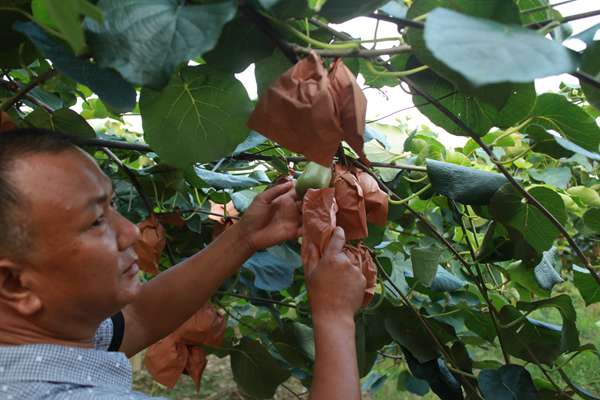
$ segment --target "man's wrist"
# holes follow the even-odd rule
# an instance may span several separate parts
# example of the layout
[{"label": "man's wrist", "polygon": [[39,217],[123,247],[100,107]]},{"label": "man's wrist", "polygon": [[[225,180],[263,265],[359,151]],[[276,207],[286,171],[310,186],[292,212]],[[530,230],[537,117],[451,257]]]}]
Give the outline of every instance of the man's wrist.
[{"label": "man's wrist", "polygon": [[341,313],[331,313],[320,312],[316,313],[313,313],[313,324],[315,329],[324,329],[328,330],[333,329],[349,329],[354,333],[355,324],[353,315],[349,314]]},{"label": "man's wrist", "polygon": [[225,233],[229,233],[231,235],[232,247],[232,251],[239,252],[243,256],[244,260],[249,259],[256,251],[253,247],[250,240],[250,234],[243,227],[240,223],[236,223],[229,228]]}]

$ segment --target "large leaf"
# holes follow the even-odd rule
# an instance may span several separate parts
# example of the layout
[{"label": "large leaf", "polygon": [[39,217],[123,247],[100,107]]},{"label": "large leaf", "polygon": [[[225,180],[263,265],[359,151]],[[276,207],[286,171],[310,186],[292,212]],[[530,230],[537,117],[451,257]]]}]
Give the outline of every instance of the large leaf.
[{"label": "large leaf", "polygon": [[[582,61],[582,71],[592,76],[597,80],[600,80],[600,40],[592,44],[584,53]],[[600,89],[586,82],[582,81],[581,84],[582,89],[589,103],[600,110]]]},{"label": "large leaf", "polygon": [[[448,81],[431,71],[427,70],[411,76],[412,80],[420,89],[434,98],[442,105],[456,116],[467,126],[473,131],[480,136],[484,135],[494,126],[494,122],[498,114],[497,110],[491,105],[484,102],[473,96],[458,92],[454,86]],[[418,95],[413,95],[413,104],[422,105],[417,108],[434,123],[450,133],[461,136],[469,136],[469,133],[457,125],[444,114],[435,106],[431,104],[424,98]]]},{"label": "large leaf", "polygon": [[425,362],[421,362],[407,349],[402,346],[402,350],[405,356],[407,364],[412,374],[417,378],[426,381],[434,393],[438,395],[440,399],[447,400],[463,400],[463,395],[460,383],[454,375],[450,372],[443,359],[439,358]]},{"label": "large leaf", "polygon": [[579,341],[579,335],[576,324],[576,313],[570,297],[566,293],[552,298],[533,302],[518,302],[517,307],[522,310],[530,312],[531,311],[546,308],[554,308],[558,310],[561,315],[563,322],[561,333],[560,352],[567,352],[577,350],[580,344]]},{"label": "large leaf", "polygon": [[526,369],[521,366],[515,365],[505,365],[496,370],[485,369],[480,372],[478,379],[479,387],[483,395],[486,400],[537,400],[537,393],[530,374]]},{"label": "large leaf", "polygon": [[527,170],[530,176],[537,181],[543,182],[560,189],[565,189],[572,178],[571,169],[566,167],[552,167],[554,168],[537,169],[533,169]]},{"label": "large leaf", "polygon": [[[482,101],[491,105],[498,109],[504,106],[509,99],[514,95],[514,85],[510,83],[503,83],[476,87],[461,74],[450,68],[446,64],[435,57],[427,47],[424,37],[423,29],[410,28],[405,36],[407,43],[411,45],[415,55],[421,62],[430,66],[433,71],[448,81],[462,93],[476,97],[478,101]],[[468,15],[480,18],[484,18],[507,24],[520,24],[518,8],[512,1],[498,0],[464,0],[459,2],[451,0],[414,0],[407,14],[408,19],[413,19],[427,14],[439,7],[444,7]]]},{"label": "large leaf", "polygon": [[146,142],[160,155],[164,162],[177,166],[184,166],[193,162],[208,162],[231,154],[238,144],[242,142],[248,133],[245,123],[252,109],[252,105],[242,84],[229,74],[214,70],[205,65],[191,67],[187,67],[175,74],[167,86],[160,91],[144,87],[140,97],[140,106]]},{"label": "large leaf", "polygon": [[247,337],[243,337],[240,343],[231,352],[231,368],[235,382],[239,385],[242,390],[252,396],[261,399],[272,398],[278,386],[290,376],[290,372],[280,367],[278,363],[260,343]]},{"label": "large leaf", "polygon": [[454,164],[431,160],[427,160],[427,172],[434,191],[444,195],[451,199],[464,204],[477,205],[487,205],[492,197],[501,186],[507,183],[507,179],[501,174],[482,171],[474,168],[465,167]]},{"label": "large leaf", "polygon": [[106,68],[101,68],[97,65],[81,58],[76,57],[67,47],[51,38],[44,30],[34,23],[16,22],[15,29],[25,34],[46,57],[52,61],[54,68],[73,79],[89,87],[107,104],[111,106],[116,112],[126,112],[132,110],[136,103],[136,92],[132,85],[125,81],[116,71]]},{"label": "large leaf", "polygon": [[78,114],[76,112],[66,108],[60,109],[50,113],[46,111],[42,108],[38,108],[28,115],[25,119],[26,122],[38,128],[42,128],[57,131],[64,133],[75,135],[82,138],[94,138],[96,135],[93,128]]},{"label": "large leaf", "polygon": [[430,286],[438,270],[438,265],[444,250],[434,246],[429,246],[427,247],[413,247],[410,252],[413,274],[415,279],[426,286]]},{"label": "large leaf", "polygon": [[324,16],[330,21],[336,23],[340,23],[352,18],[367,14],[388,2],[390,0],[327,0],[320,12],[320,15]]},{"label": "large leaf", "polygon": [[104,24],[98,24],[94,21],[88,20],[87,27],[90,31],[90,43],[98,60],[101,65],[115,68],[128,80],[133,83],[160,87],[167,83],[176,67],[181,63],[201,55],[215,46],[225,24],[234,17],[236,10],[235,2],[231,0],[199,5],[187,5],[183,2],[175,0],[99,0],[98,5],[104,13]]},{"label": "large leaf", "polygon": [[259,181],[248,176],[240,175],[234,175],[226,173],[216,172],[195,166],[194,170],[199,178],[210,186],[220,189],[243,189],[261,185]]},{"label": "large leaf", "polygon": [[583,220],[586,227],[590,229],[595,233],[600,234],[600,208],[592,208],[587,211],[583,216]]},{"label": "large leaf", "polygon": [[579,291],[585,302],[586,306],[599,302],[600,302],[600,286],[588,270],[574,265],[573,268],[573,280],[575,285]]},{"label": "large leaf", "polygon": [[229,22],[225,26],[216,46],[203,57],[210,66],[229,72],[239,73],[244,70],[252,63],[269,56],[273,53],[274,45],[273,41],[262,32],[258,25],[246,17],[241,16]]},{"label": "large leaf", "polygon": [[81,14],[86,15],[98,21],[102,21],[102,15],[100,10],[86,0],[34,0],[32,4],[35,18],[36,16],[36,11],[43,7],[43,12],[47,13],[52,26],[61,32],[75,53],[79,55],[85,50],[86,46],[84,33],[80,18]]},{"label": "large leaf", "polygon": [[506,305],[500,310],[499,317],[499,323],[507,328],[500,328],[500,334],[506,349],[509,354],[527,361],[534,362],[538,361],[550,365],[558,358],[563,351],[561,350],[562,330],[560,326],[553,325],[529,318],[523,318],[523,314],[514,307],[510,305]]},{"label": "large leaf", "polygon": [[[436,344],[415,314],[409,307],[403,306],[404,307],[394,308],[387,311],[385,319],[385,327],[391,337],[398,343],[409,350],[414,357],[421,363],[437,359],[440,354]],[[442,344],[455,340],[456,338],[454,330],[451,326],[432,319],[426,319],[426,320],[434,334]]]},{"label": "large leaf", "polygon": [[531,124],[556,131],[563,137],[577,145],[589,151],[597,153],[600,142],[600,129],[594,119],[581,108],[571,102],[565,97],[561,95],[552,93],[546,93],[539,96],[537,100],[536,105],[531,113],[534,118]]},{"label": "large leaf", "polygon": [[257,89],[259,96],[263,94],[273,81],[274,81],[282,74],[292,66],[291,62],[286,57],[279,49],[275,49],[272,54],[272,55],[256,62],[255,67],[255,76],[257,84]]},{"label": "large leaf", "polygon": [[[17,21],[27,21],[27,17],[18,12],[0,11],[0,37],[2,37],[2,46],[0,46],[0,68],[19,68],[22,64],[29,65],[37,56],[35,48],[30,42],[26,40],[26,36],[14,30],[12,25]],[[26,12],[30,12],[30,6],[27,1],[21,1],[11,6]]]},{"label": "large leaf", "polygon": [[[535,207],[523,201],[520,193],[510,184],[504,184],[492,198],[490,204],[490,211],[496,220],[519,231],[527,242],[537,251],[541,253],[551,247],[553,242],[559,235],[558,229]],[[566,220],[566,213],[563,199],[554,191],[546,187],[533,187],[527,192],[537,200],[560,222],[564,224]]]},{"label": "large leaf", "polygon": [[289,287],[293,282],[294,270],[303,263],[298,254],[286,245],[278,245],[256,253],[249,259],[245,262],[243,266],[253,272],[255,276],[254,284],[257,288],[268,291],[280,291]]},{"label": "large leaf", "polygon": [[504,82],[530,82],[538,78],[575,71],[578,65],[568,49],[558,43],[546,39],[541,35],[520,26],[503,24],[493,21],[473,17],[443,8],[439,8],[429,13],[424,34],[426,44],[434,56],[475,84],[480,85]]}]

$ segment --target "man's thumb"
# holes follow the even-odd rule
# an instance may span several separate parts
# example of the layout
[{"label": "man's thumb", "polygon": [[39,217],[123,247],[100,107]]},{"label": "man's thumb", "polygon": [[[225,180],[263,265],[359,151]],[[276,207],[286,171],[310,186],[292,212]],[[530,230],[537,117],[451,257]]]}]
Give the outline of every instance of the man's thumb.
[{"label": "man's thumb", "polygon": [[338,254],[341,252],[346,242],[345,238],[345,234],[344,230],[340,227],[336,227],[333,233],[325,251],[323,256],[327,255],[330,256]]}]

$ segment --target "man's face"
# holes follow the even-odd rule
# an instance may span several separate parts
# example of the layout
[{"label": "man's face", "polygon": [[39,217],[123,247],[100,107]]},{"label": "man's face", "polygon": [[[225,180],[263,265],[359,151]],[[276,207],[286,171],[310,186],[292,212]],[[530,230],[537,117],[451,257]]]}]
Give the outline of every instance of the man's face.
[{"label": "man's face", "polygon": [[88,155],[78,150],[69,150],[56,154],[40,154],[28,156],[16,162],[12,176],[19,191],[28,202],[26,207],[31,235],[32,248],[26,259],[22,274],[23,283],[43,301],[42,315],[51,318],[76,318],[80,321],[96,322],[110,315],[135,299],[141,288],[137,275],[136,254],[132,247],[139,235],[138,228],[111,207],[112,187],[109,179]]}]

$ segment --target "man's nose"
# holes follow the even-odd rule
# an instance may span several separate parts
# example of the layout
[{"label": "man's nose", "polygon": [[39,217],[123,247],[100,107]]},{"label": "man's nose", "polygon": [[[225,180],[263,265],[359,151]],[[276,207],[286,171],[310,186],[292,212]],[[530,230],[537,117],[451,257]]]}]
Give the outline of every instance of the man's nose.
[{"label": "man's nose", "polygon": [[119,250],[125,250],[133,246],[139,239],[140,235],[140,231],[138,227],[126,218],[120,214],[121,213],[116,212],[117,226],[117,238],[118,242]]}]

